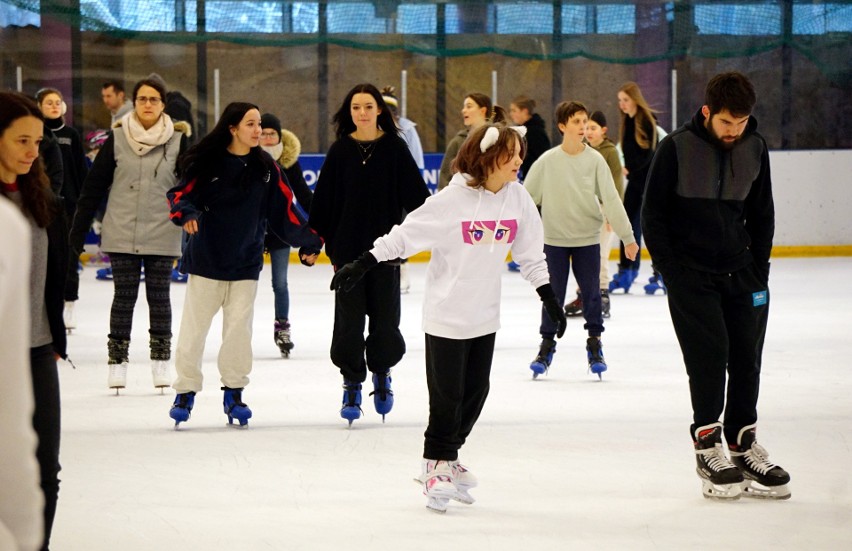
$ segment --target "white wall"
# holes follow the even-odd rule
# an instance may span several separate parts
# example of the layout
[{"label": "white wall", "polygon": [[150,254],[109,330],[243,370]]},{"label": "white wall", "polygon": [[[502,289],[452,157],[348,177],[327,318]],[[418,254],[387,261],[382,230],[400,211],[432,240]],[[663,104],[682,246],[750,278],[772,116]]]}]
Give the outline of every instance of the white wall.
[{"label": "white wall", "polygon": [[797,246],[852,245],[852,150],[815,150],[811,151],[770,151],[770,159],[776,214],[775,246]]}]

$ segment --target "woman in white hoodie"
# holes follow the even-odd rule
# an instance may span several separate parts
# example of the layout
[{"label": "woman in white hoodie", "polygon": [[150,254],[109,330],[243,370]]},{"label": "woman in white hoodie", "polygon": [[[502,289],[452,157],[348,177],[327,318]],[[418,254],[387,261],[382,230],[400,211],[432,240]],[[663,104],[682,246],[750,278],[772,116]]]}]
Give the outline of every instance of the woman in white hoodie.
[{"label": "woman in white hoodie", "polygon": [[472,504],[468,490],[477,485],[476,478],[458,461],[458,452],[478,419],[489,390],[489,379],[496,333],[500,325],[501,275],[508,252],[519,263],[522,276],[535,287],[549,314],[559,325],[558,337],[565,331],[565,317],[551,287],[543,249],[543,228],[537,209],[516,179],[525,151],[524,128],[487,124],[475,130],[462,146],[454,163],[454,175],[445,191],[430,198],[387,235],[376,240],[372,249],[357,260],[339,269],[332,281],[332,289],[349,289],[377,262],[400,257],[404,258],[431,249],[431,260],[428,266],[423,311],[427,380],[430,396],[430,417],[426,432],[421,477],[429,509],[445,512],[449,498]]}]

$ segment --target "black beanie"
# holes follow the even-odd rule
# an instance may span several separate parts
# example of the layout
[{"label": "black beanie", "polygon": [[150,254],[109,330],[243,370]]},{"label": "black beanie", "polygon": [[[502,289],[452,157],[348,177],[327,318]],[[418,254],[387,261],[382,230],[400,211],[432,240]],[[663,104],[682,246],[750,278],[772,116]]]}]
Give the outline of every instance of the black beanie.
[{"label": "black beanie", "polygon": [[607,123],[605,115],[600,111],[596,111],[591,114],[589,118],[603,128],[603,127],[607,127]]},{"label": "black beanie", "polygon": [[282,129],[280,120],[274,115],[270,113],[262,114],[261,121],[261,128],[266,129],[273,129],[277,131],[280,136]]}]

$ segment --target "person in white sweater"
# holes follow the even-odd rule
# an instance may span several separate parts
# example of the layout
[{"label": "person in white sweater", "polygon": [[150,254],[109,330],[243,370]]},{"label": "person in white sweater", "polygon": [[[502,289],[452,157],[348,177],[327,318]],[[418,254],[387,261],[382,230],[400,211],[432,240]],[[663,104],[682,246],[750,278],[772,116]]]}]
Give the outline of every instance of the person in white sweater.
[{"label": "person in white sweater", "polygon": [[462,146],[454,163],[454,175],[444,192],[432,196],[420,207],[409,214],[403,223],[375,241],[372,249],[337,271],[332,281],[332,289],[349,289],[369,270],[379,262],[431,250],[431,257],[426,277],[422,324],[425,334],[425,356],[430,408],[420,477],[429,508],[441,512],[446,510],[449,499],[472,503],[468,490],[477,484],[476,478],[458,461],[458,453],[479,416],[487,396],[496,332],[500,326],[501,276],[508,252],[520,265],[521,275],[535,287],[556,327],[555,333],[561,338],[567,320],[552,289],[543,250],[543,232],[541,220],[530,197],[516,180],[525,150],[524,128],[487,124],[474,131]]},{"label": "person in white sweater", "polygon": [[[603,156],[583,141],[589,117],[587,108],[580,102],[560,102],[554,114],[563,140],[560,145],[542,154],[532,166],[524,181],[524,186],[540,210],[544,229],[544,250],[555,294],[560,303],[564,302],[569,272],[573,265],[573,272],[579,286],[588,336],[586,346],[589,370],[600,377],[607,368],[603,355],[600,336],[604,329],[602,316],[599,274],[600,268],[600,232],[605,216],[625,246],[625,253],[631,260],[639,253],[626,212],[617,191],[608,165]],[[544,311],[540,331],[542,340],[538,354],[530,366],[534,378],[547,372],[552,362],[556,344],[553,338],[557,327]]]}]

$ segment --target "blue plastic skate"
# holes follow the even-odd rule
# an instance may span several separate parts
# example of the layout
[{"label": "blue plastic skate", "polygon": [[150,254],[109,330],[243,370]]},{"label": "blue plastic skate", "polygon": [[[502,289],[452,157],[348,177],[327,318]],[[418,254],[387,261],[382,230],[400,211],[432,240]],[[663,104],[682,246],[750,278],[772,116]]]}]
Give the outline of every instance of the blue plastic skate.
[{"label": "blue plastic skate", "polygon": [[392,379],[389,373],[374,373],[372,376],[374,391],[370,393],[374,400],[374,405],[377,413],[382,415],[383,424],[385,420],[385,415],[391,411],[394,403],[394,398],[391,386]]},{"label": "blue plastic skate", "polygon": [[608,370],[604,358],[600,338],[590,337],[587,340],[587,348],[586,346],[589,369],[592,373],[598,375],[600,381],[602,379],[602,373]]},{"label": "blue plastic skate", "polygon": [[111,267],[106,267],[97,270],[96,275],[96,279],[100,280],[109,281],[113,280],[113,275]]},{"label": "blue plastic skate", "polygon": [[543,338],[541,343],[539,352],[537,356],[530,365],[530,369],[532,370],[532,378],[535,379],[539,376],[547,373],[552,362],[555,353],[556,343],[553,339]]},{"label": "blue plastic skate", "polygon": [[667,289],[660,274],[655,272],[649,279],[649,283],[644,286],[644,290],[646,294],[650,295],[654,295],[658,290],[662,290],[664,296],[667,294]]},{"label": "blue plastic skate", "polygon": [[173,405],[170,410],[170,416],[175,422],[175,430],[177,430],[180,423],[185,422],[190,418],[192,409],[194,404],[194,398],[196,393],[193,391],[177,394]]},{"label": "blue plastic skate", "polygon": [[361,406],[361,391],[362,385],[353,381],[344,380],[344,390],[342,406],[340,413],[341,417],[348,421],[350,428],[354,420],[360,419],[362,413]]},{"label": "blue plastic skate", "polygon": [[638,270],[630,269],[619,269],[609,284],[608,289],[610,293],[618,289],[623,289],[625,294],[629,293],[629,290],[633,282],[636,278],[638,274]]},{"label": "blue plastic skate", "polygon": [[520,265],[513,261],[511,261],[507,263],[508,270],[511,272],[520,272]]},{"label": "blue plastic skate", "polygon": [[177,267],[174,267],[171,274],[171,281],[178,283],[186,283],[188,279],[188,274],[180,272]]},{"label": "blue plastic skate", "polygon": [[227,387],[221,387],[224,392],[223,399],[224,412],[228,417],[228,424],[232,426],[235,418],[238,422],[240,427],[244,427],[248,425],[248,421],[252,416],[252,412],[246,404],[242,402],[241,398],[242,388],[234,389]]}]

